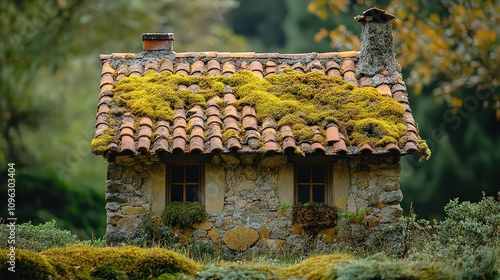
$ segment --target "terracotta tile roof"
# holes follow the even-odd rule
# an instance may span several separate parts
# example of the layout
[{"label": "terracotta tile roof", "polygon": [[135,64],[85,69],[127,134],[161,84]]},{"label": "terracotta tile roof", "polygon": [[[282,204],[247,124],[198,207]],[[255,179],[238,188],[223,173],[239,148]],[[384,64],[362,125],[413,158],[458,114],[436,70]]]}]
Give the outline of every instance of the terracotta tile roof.
[{"label": "terracotta tile roof", "polygon": [[[198,153],[259,152],[271,152],[282,153],[299,151],[305,155],[315,153],[331,155],[382,154],[392,153],[404,155],[411,154],[426,157],[426,145],[419,142],[418,127],[412,115],[405,84],[400,73],[396,72],[391,75],[384,71],[372,77],[356,77],[355,72],[359,53],[354,51],[344,52],[288,54],[268,53],[190,52],[165,54],[161,52],[125,53],[116,53],[109,55],[101,55],[102,69],[94,141],[102,140],[100,144],[92,143],[93,153],[108,156],[112,154]],[[258,77],[262,78],[272,74],[281,74],[287,68],[306,73],[316,71],[330,77],[336,77],[360,87],[373,87],[379,90],[383,96],[394,99],[404,107],[407,132],[401,141],[380,146],[365,144],[359,146],[351,145],[349,132],[333,123],[308,124],[314,132],[314,138],[299,141],[289,125],[277,127],[277,120],[269,117],[259,120],[255,108],[247,105],[240,107],[234,106],[238,99],[230,86],[225,85],[224,92],[206,101],[206,106],[195,105],[187,108],[174,108],[173,119],[154,119],[146,116],[134,115],[126,108],[119,106],[114,98],[114,88],[118,81],[130,76],[141,76],[150,70],[188,76],[205,76],[210,75],[230,77],[239,71],[249,70]],[[176,90],[181,91],[187,89],[196,93],[199,88],[196,84],[190,86],[180,85]],[[104,141],[105,133],[108,140]]]}]

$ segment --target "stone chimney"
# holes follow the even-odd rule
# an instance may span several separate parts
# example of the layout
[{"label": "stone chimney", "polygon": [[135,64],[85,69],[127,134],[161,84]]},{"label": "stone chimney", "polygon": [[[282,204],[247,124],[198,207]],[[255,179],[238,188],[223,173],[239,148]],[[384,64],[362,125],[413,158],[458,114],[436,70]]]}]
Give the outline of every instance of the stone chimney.
[{"label": "stone chimney", "polygon": [[355,20],[361,23],[361,51],[360,51],[358,64],[356,70],[356,77],[367,76],[371,77],[386,70],[391,74],[396,71],[401,72],[401,67],[397,62],[395,58],[392,29],[390,21],[397,18],[395,16],[383,10],[374,7],[367,10],[361,15],[355,17]]},{"label": "stone chimney", "polygon": [[173,52],[173,48],[174,34],[172,33],[143,33],[142,35],[143,47],[144,51],[164,51]]}]

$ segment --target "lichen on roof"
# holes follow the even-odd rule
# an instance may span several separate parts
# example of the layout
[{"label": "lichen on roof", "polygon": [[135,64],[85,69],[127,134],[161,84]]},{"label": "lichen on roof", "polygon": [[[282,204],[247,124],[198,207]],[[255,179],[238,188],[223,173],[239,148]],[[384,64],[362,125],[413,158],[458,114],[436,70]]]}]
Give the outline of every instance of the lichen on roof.
[{"label": "lichen on roof", "polygon": [[109,143],[115,140],[116,135],[116,131],[108,128],[99,136],[95,138],[91,141],[91,147],[94,152],[97,153],[101,154],[105,152],[107,147]]},{"label": "lichen on roof", "polygon": [[[160,73],[149,70],[141,77],[129,77],[123,78],[115,84],[113,99],[117,105],[137,116],[160,120],[173,121],[173,109],[179,108],[188,109],[195,105],[206,106],[206,101],[215,96],[223,97],[225,85],[231,86],[237,99],[234,105],[240,109],[246,105],[254,106],[259,122],[266,117],[274,117],[278,128],[287,125],[292,128],[295,139],[299,141],[311,141],[315,134],[310,126],[318,124],[323,139],[314,139],[324,143],[324,129],[327,125],[336,124],[342,133],[347,136],[346,143],[355,146],[369,144],[373,147],[395,142],[401,149],[404,145],[404,137],[408,134],[404,114],[405,108],[393,98],[383,96],[378,90],[372,87],[358,87],[339,78],[333,78],[316,71],[304,73],[290,69],[277,74],[271,74],[262,79],[247,70],[238,71],[229,78],[221,75],[183,76],[164,71]],[[190,88],[178,90],[179,84]]]}]

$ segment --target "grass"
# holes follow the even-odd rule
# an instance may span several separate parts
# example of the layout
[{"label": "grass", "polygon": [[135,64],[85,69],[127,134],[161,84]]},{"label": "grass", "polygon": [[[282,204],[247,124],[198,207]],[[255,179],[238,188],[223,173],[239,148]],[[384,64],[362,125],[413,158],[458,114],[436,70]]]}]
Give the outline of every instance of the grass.
[{"label": "grass", "polygon": [[[402,236],[399,249],[391,253],[384,242],[369,246],[337,242],[326,244],[315,238],[304,238],[299,246],[287,246],[279,250],[271,250],[259,243],[243,252],[234,252],[216,245],[211,245],[202,240],[190,239],[187,245],[172,243],[149,243],[146,249],[134,246],[105,247],[102,240],[76,241],[68,232],[57,229],[53,222],[38,226],[23,225],[19,234],[29,239],[19,243],[16,249],[16,274],[7,270],[10,250],[3,244],[0,250],[0,279],[342,279],[500,279],[500,203],[491,197],[485,197],[478,203],[451,201],[445,208],[447,216],[444,220],[433,224],[424,220],[417,220],[415,216],[403,217],[399,226]],[[5,239],[5,224],[0,224],[0,238]],[[44,238],[38,238],[43,231]],[[61,237],[66,237],[65,241],[61,242]]]}]

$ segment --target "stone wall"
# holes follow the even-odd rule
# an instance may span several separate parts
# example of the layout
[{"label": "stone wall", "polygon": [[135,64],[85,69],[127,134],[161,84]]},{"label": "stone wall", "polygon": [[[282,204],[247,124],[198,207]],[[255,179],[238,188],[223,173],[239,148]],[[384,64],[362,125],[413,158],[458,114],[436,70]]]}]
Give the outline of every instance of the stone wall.
[{"label": "stone wall", "polygon": [[353,213],[359,212],[362,208],[365,210],[365,215],[363,220],[351,224],[338,231],[335,239],[349,242],[362,243],[369,246],[375,243],[385,242],[384,246],[389,247],[399,246],[399,235],[394,233],[396,223],[403,213],[400,204],[403,198],[399,183],[400,173],[400,168],[399,158],[387,157],[359,157],[357,158],[343,159],[336,163],[336,173],[338,177],[337,181],[344,180],[348,185],[347,190],[347,201],[345,208],[339,207]]},{"label": "stone wall", "polygon": [[[147,211],[151,209],[151,195],[160,192],[164,193],[165,177],[162,179],[155,175],[155,170],[165,169],[165,163],[160,163],[158,157],[143,157],[117,157],[114,162],[108,162],[107,167],[107,175],[105,201],[106,201],[105,208],[107,212],[107,224],[105,238],[107,242],[114,245],[118,243],[125,242],[135,237],[137,228],[141,220],[141,216]],[[155,210],[161,210],[158,206]],[[164,197],[164,194],[159,196]]]},{"label": "stone wall", "polygon": [[[252,154],[242,155],[232,155],[223,154],[214,156],[210,162],[205,163],[205,207],[210,216],[206,222],[195,226],[194,230],[179,231],[185,241],[189,235],[193,235],[210,243],[223,245],[235,250],[242,250],[256,242],[274,249],[285,245],[296,246],[304,236],[304,231],[291,223],[291,209],[282,206],[293,205],[294,175],[294,164],[289,162],[286,156],[268,156]],[[370,232],[391,228],[395,220],[403,213],[400,204],[402,196],[399,186],[400,161],[391,157],[359,157],[357,158],[340,158],[330,165],[332,172],[330,181],[333,187],[327,200],[341,211],[357,212],[363,207],[366,211],[365,219],[342,229],[325,229],[320,232],[328,243],[336,240],[360,242],[369,241]],[[106,185],[106,197],[107,225],[106,240],[112,244],[123,242],[134,237],[141,215],[149,210],[160,213],[165,205],[165,164],[153,156],[143,156],[134,158],[130,157],[117,157],[115,161],[108,164],[108,179]],[[252,244],[234,244],[233,240],[242,240],[242,238]]]},{"label": "stone wall", "polygon": [[[224,175],[220,184],[224,186],[224,206],[222,211],[211,216],[209,221],[213,223],[213,227],[220,239],[211,240],[218,243],[227,243],[224,237],[230,238],[231,234],[235,229],[244,228],[252,236],[251,232],[258,233],[259,239],[276,240],[285,240],[291,233],[291,221],[289,215],[281,210],[281,205],[293,205],[293,165],[288,163],[286,156],[263,157],[256,155],[246,155],[240,156],[222,155],[214,158],[214,162],[206,165],[222,170]],[[211,175],[207,173],[207,178]]]}]

